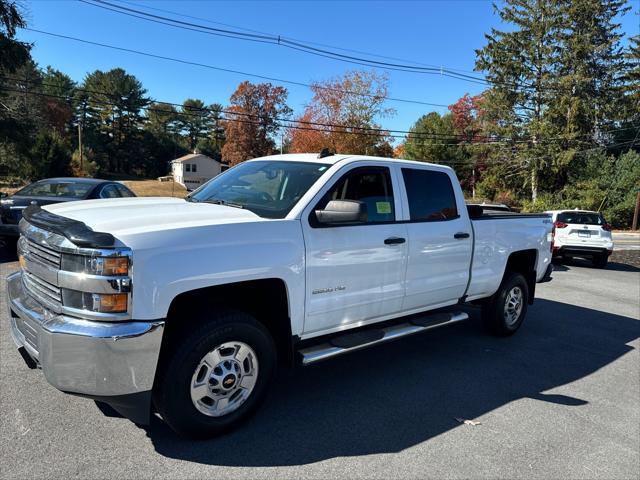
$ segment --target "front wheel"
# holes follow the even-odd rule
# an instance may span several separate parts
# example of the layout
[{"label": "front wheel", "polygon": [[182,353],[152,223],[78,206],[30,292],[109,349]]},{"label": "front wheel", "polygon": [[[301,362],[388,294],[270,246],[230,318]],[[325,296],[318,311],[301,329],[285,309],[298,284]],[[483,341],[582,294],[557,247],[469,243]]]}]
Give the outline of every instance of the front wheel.
[{"label": "front wheel", "polygon": [[201,327],[181,338],[170,348],[162,362],[154,390],[154,402],[158,411],[168,425],[179,434],[194,438],[207,438],[231,429],[247,419],[257,408],[263,399],[274,374],[276,362],[275,346],[267,329],[250,315],[236,311],[225,311],[208,318],[201,318]]},{"label": "front wheel", "polygon": [[518,273],[508,273],[503,280],[498,290],[482,308],[482,317],[485,325],[491,333],[501,336],[506,336],[513,335],[520,327],[526,315],[529,297],[528,286],[526,281],[523,275]]}]

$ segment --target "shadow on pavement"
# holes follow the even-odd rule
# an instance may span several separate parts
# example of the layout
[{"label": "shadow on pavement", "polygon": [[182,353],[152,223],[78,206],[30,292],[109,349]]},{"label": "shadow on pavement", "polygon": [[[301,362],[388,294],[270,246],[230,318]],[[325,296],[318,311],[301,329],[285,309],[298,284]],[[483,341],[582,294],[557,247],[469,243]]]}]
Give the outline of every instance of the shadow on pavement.
[{"label": "shadow on pavement", "polygon": [[[555,258],[553,261],[555,271],[567,271],[571,269],[570,267],[573,266],[587,268],[591,268],[596,272],[602,269],[593,268],[591,260],[580,258],[566,258],[561,260]],[[640,272],[640,268],[630,264],[611,261],[610,260],[604,270],[635,272]],[[640,255],[640,250],[637,254]]]},{"label": "shadow on pavement", "polygon": [[640,320],[538,298],[531,308],[522,329],[512,338],[495,338],[483,334],[476,310],[472,310],[472,321],[456,325],[344,356],[313,367],[281,372],[267,401],[255,416],[238,430],[210,441],[196,442],[179,438],[157,418],[146,431],[158,453],[168,457],[206,464],[233,466],[279,466],[307,464],[337,457],[399,452],[461,425],[454,418],[473,419],[523,397],[577,408],[588,403],[590,398],[576,398],[543,392],[590,375],[633,349],[627,344],[640,336]]},{"label": "shadow on pavement", "polygon": [[12,262],[17,260],[16,241],[11,239],[4,239],[0,238],[0,263]]}]

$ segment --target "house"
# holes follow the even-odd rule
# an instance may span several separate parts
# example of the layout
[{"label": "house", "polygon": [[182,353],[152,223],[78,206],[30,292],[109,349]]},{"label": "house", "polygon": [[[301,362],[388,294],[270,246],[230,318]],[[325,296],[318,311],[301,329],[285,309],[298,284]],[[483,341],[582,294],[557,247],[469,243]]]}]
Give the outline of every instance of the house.
[{"label": "house", "polygon": [[212,178],[221,173],[223,166],[220,162],[205,155],[194,152],[171,161],[171,172],[174,181],[182,185],[188,190],[193,190]]}]

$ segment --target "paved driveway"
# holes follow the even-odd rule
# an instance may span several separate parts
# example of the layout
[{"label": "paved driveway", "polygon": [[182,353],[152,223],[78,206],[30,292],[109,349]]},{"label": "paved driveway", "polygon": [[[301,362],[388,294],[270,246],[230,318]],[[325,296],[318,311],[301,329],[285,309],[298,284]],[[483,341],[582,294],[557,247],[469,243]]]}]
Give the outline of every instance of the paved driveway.
[{"label": "paved driveway", "polygon": [[[640,312],[640,270],[613,263],[604,271],[589,268],[578,260],[570,266],[560,266],[551,283],[539,285],[538,298],[519,334],[506,340],[485,336],[474,311],[471,321],[348,355],[310,368],[282,372],[264,408],[242,429],[212,441],[194,442],[177,438],[159,421],[143,429],[86,399],[66,395],[48,386],[40,372],[28,370],[10,341],[4,296],[0,320],[0,478],[420,478],[637,478],[640,471]],[[13,262],[0,265],[2,278],[18,267]],[[457,418],[482,422],[475,426],[460,423]]]}]

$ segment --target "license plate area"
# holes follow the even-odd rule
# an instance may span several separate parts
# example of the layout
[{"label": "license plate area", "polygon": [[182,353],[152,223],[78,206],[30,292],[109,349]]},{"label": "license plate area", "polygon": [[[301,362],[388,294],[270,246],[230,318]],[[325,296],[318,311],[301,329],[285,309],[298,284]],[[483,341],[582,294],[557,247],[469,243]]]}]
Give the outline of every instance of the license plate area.
[{"label": "license plate area", "polygon": [[578,236],[582,238],[590,238],[591,234],[590,235],[590,231],[578,231]]}]

